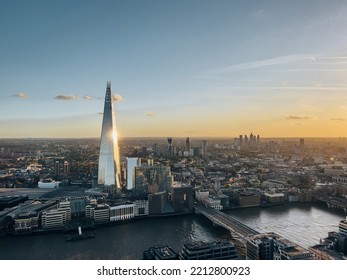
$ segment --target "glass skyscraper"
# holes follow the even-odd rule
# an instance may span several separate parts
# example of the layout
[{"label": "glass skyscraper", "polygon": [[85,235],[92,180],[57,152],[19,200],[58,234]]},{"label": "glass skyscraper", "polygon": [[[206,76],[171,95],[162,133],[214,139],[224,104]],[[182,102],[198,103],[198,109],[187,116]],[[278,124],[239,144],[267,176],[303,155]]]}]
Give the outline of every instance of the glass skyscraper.
[{"label": "glass skyscraper", "polygon": [[120,160],[118,142],[118,137],[116,127],[116,122],[115,115],[112,98],[111,89],[111,83],[107,81],[107,86],[105,98],[103,118],[101,136],[100,149],[98,171],[98,185],[102,187],[106,187],[110,192],[119,191],[121,187],[120,174]]}]

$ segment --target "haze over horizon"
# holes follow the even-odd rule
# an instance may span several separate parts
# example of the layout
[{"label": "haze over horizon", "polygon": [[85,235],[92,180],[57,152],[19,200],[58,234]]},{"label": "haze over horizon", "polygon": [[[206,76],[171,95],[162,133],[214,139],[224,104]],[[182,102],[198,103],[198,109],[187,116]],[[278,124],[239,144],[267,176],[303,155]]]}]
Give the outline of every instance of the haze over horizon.
[{"label": "haze over horizon", "polygon": [[0,138],[71,138],[100,137],[103,105],[107,81],[111,81],[116,102],[117,124],[120,137],[236,137],[240,134],[258,133],[262,137],[333,137],[347,137],[347,17],[347,1],[316,0],[281,2],[267,0],[231,1],[184,0],[170,2],[157,0],[106,1],[32,1],[16,0],[0,2],[0,30],[2,35],[0,67]]}]

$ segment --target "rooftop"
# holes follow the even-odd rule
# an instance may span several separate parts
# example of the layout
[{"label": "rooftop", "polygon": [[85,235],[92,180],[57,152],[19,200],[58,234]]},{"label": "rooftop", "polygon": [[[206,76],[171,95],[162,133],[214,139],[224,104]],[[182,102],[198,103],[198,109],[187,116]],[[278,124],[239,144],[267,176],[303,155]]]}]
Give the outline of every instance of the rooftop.
[{"label": "rooftop", "polygon": [[328,244],[318,244],[311,247],[309,247],[316,251],[320,251],[328,255],[334,259],[344,259],[343,255],[328,248]]},{"label": "rooftop", "polygon": [[220,241],[207,242],[199,241],[189,242],[184,244],[185,247],[189,250],[196,250],[211,249],[211,250],[222,247],[235,246],[230,241],[224,240],[218,240]]},{"label": "rooftop", "polygon": [[272,239],[276,240],[278,245],[282,248],[280,249],[284,251],[289,255],[297,255],[310,252],[308,250],[277,234],[272,232],[268,232],[270,233],[262,233],[254,235],[252,235],[248,238],[255,243],[259,243],[261,240]]}]

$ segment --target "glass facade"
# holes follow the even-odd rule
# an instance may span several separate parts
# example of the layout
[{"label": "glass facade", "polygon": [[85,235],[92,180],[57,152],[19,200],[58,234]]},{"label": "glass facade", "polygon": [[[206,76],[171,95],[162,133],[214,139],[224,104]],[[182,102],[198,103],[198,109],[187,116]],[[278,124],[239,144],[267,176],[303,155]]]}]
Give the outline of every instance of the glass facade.
[{"label": "glass facade", "polygon": [[120,160],[118,142],[118,137],[116,127],[115,113],[114,111],[111,92],[111,83],[107,82],[107,88],[105,98],[103,118],[101,136],[100,149],[98,171],[98,185],[105,186],[109,186],[114,188],[118,191],[121,187],[120,176]]}]

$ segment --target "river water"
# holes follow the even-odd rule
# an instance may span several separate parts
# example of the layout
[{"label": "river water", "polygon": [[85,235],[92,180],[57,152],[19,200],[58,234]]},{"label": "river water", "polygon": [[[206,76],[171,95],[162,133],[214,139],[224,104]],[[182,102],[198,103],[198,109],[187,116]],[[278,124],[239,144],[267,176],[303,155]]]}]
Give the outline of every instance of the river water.
[{"label": "river water", "polygon": [[[0,259],[31,259],[35,260],[50,259],[56,260],[73,259],[87,259],[91,260],[102,259],[142,259],[142,252],[152,246],[159,244],[166,244],[172,247],[175,251],[179,251],[185,242],[198,240],[209,241],[226,238],[230,238],[230,232],[220,227],[213,227],[211,222],[202,216],[194,215],[172,217],[144,219],[108,227],[95,229],[95,238],[72,242],[67,242],[63,233],[54,233],[38,235],[0,237]],[[306,204],[286,205],[267,208],[253,208],[233,210],[226,213],[260,232],[275,232],[306,248],[318,243],[320,238],[326,237],[329,231],[338,231],[338,222],[346,217],[344,213],[332,211],[323,206]]]}]

